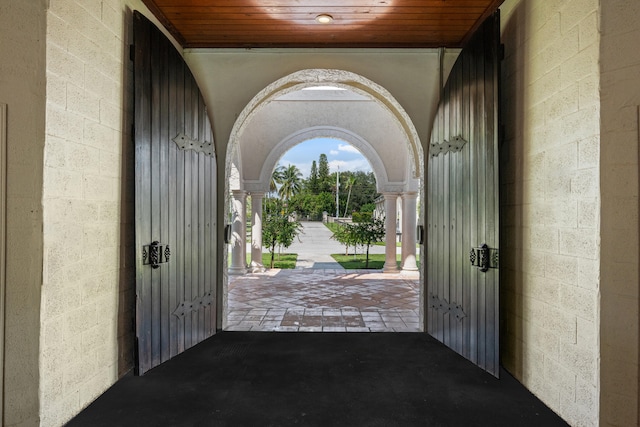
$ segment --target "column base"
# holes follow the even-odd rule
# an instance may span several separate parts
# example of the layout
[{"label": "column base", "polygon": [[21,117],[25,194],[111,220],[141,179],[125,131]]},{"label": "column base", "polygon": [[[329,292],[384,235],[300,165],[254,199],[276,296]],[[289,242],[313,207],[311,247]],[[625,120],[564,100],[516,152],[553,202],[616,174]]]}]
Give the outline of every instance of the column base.
[{"label": "column base", "polygon": [[228,269],[228,274],[231,275],[243,275],[247,273],[247,268],[239,267],[232,267]]},{"label": "column base", "polygon": [[409,257],[408,256],[404,263],[401,267],[401,270],[406,271],[418,271],[417,263],[414,255]]},{"label": "column base", "polygon": [[384,273],[397,273],[400,271],[395,263],[394,264],[393,266],[388,266],[386,262],[385,264],[382,271]]}]

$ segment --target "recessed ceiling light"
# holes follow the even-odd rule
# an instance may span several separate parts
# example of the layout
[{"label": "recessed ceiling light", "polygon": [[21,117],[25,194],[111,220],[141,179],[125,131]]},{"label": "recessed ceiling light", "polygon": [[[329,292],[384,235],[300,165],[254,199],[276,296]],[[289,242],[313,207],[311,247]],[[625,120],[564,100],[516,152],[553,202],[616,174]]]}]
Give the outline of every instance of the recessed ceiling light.
[{"label": "recessed ceiling light", "polygon": [[316,17],[315,19],[318,23],[323,24],[328,24],[332,22],[333,21],[333,17],[331,15],[327,14],[321,14],[317,16]]}]

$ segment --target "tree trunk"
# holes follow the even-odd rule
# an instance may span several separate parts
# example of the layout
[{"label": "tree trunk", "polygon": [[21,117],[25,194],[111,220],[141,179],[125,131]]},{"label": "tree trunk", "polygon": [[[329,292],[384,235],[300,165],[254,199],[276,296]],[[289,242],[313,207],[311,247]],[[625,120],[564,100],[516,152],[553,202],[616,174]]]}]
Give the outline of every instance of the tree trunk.
[{"label": "tree trunk", "polygon": [[370,243],[367,243],[366,256],[366,261],[365,268],[369,269],[369,253]]},{"label": "tree trunk", "polygon": [[271,248],[271,257],[270,268],[274,268],[274,264],[275,250],[275,243]]},{"label": "tree trunk", "polygon": [[347,217],[347,213],[349,201],[350,201],[350,197],[352,186],[350,186],[349,189],[348,196],[345,207],[345,211],[343,216],[346,217]]}]

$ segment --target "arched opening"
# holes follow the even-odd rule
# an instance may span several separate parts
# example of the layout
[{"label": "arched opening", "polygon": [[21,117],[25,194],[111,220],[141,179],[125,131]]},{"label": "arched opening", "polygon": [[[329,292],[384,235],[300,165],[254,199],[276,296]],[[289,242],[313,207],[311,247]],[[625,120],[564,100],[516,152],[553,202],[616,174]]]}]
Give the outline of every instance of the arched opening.
[{"label": "arched opening", "polygon": [[[270,197],[293,198],[298,220],[322,220],[323,211],[330,215],[348,217],[355,208],[356,212],[364,204],[374,205],[378,192],[377,182],[381,179],[386,180],[386,172],[378,167],[374,169],[369,159],[372,156],[366,156],[356,147],[344,138],[320,136],[314,136],[290,147],[274,162],[268,160],[264,166],[265,176],[271,168],[270,191],[272,184],[276,183],[278,188],[276,192],[271,191]],[[279,177],[280,172],[292,168],[300,173],[296,180],[288,176]],[[273,182],[284,180],[298,181],[296,185],[287,185],[283,182]],[[375,156],[375,161],[381,165],[381,160]],[[290,187],[295,187],[295,191],[291,194]],[[279,154],[278,147],[272,153]],[[367,212],[374,212],[371,206]],[[333,203],[330,207],[328,201]],[[330,199],[327,193],[331,193]]]},{"label": "arched opening", "polygon": [[[392,274],[401,272],[396,265],[396,232],[398,222],[405,226],[408,244],[402,243],[403,268],[405,273],[418,270],[415,263],[416,241],[415,226],[418,216],[416,206],[422,172],[422,150],[415,128],[401,106],[384,88],[361,76],[346,71],[318,69],[300,71],[274,82],[256,95],[239,116],[232,130],[226,161],[227,183],[234,172],[234,184],[227,187],[228,195],[226,209],[233,221],[233,235],[238,237],[232,244],[231,264],[227,272],[232,275],[244,274],[246,270],[247,220],[246,211],[261,212],[262,197],[269,192],[269,182],[274,168],[284,153],[301,142],[320,137],[338,139],[356,148],[369,162],[376,177],[377,191],[382,194],[385,213],[385,230],[394,230],[386,233],[384,250],[385,258],[383,279],[391,280]],[[224,281],[223,329],[234,319],[228,317],[229,276]],[[411,321],[416,330],[421,330],[422,297],[418,299]],[[416,291],[419,296],[423,287],[420,275],[416,272]],[[398,219],[398,203],[409,218]],[[252,261],[262,258],[254,255],[255,247],[252,243]],[[257,218],[260,227],[263,219]]]}]

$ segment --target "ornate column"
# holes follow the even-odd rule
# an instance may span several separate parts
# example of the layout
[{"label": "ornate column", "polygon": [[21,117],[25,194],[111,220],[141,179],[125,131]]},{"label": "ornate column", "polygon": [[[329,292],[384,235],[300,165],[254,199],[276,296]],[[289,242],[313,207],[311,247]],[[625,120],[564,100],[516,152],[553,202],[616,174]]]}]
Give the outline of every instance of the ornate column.
[{"label": "ornate column", "polygon": [[232,234],[232,254],[231,265],[229,269],[229,274],[236,275],[240,275],[245,274],[247,269],[246,262],[246,232],[245,228],[246,220],[246,211],[245,207],[246,201],[246,192],[243,190],[232,190],[233,198],[233,211]]},{"label": "ornate column", "polygon": [[251,263],[250,267],[252,272],[264,271],[265,269],[262,263],[262,204],[264,193],[262,192],[251,192],[251,208],[252,222],[251,235],[252,239],[251,244]]},{"label": "ornate column", "polygon": [[402,270],[413,271],[418,271],[416,260],[416,221],[417,193],[413,192],[408,192],[401,195],[402,201],[402,238],[401,265]]},{"label": "ornate column", "polygon": [[383,268],[383,272],[398,272],[396,257],[396,231],[397,209],[397,199],[398,195],[395,193],[383,193],[385,208],[385,228],[386,234],[385,257],[385,263]]}]

